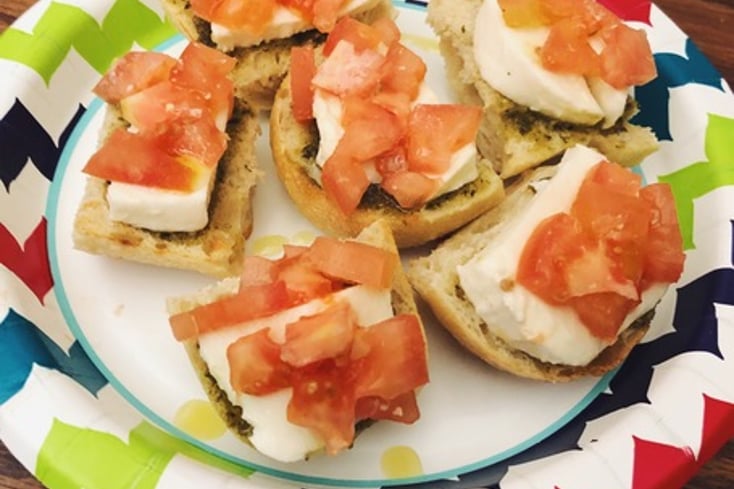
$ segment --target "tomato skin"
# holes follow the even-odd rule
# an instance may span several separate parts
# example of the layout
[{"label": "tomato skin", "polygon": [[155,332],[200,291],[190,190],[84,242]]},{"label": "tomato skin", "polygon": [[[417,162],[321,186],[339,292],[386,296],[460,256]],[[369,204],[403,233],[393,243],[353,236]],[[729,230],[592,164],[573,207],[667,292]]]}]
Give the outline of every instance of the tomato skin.
[{"label": "tomato skin", "polygon": [[272,284],[247,286],[241,287],[239,293],[210,303],[199,306],[189,311],[170,316],[169,320],[175,339],[179,341],[195,338],[203,334],[261,317],[265,317],[286,308],[291,304],[286,286],[283,281],[277,281]]},{"label": "tomato skin", "polygon": [[415,99],[419,92],[420,86],[424,79],[427,69],[425,64],[419,56],[399,43],[393,43],[389,48],[385,62],[382,67],[382,74],[381,81],[382,89],[386,91],[401,92],[406,93],[411,100]]},{"label": "tomato skin", "polygon": [[442,104],[433,105],[419,104],[414,108],[409,117],[408,123],[407,146],[407,156],[410,170],[431,174],[441,174],[448,169],[453,152],[474,141],[481,121],[482,111],[480,107],[473,106]]},{"label": "tomato skin", "polygon": [[363,166],[353,160],[348,156],[339,151],[338,145],[334,155],[326,161],[322,169],[322,186],[327,196],[334,201],[342,212],[347,216],[351,215],[357,208],[370,183]]},{"label": "tomato skin", "polygon": [[[173,155],[162,149],[157,137],[148,135],[134,134],[122,129],[118,129],[110,135],[106,142],[92,156],[83,169],[84,173],[106,180],[186,192],[194,190],[201,182],[205,167],[198,165],[193,161],[188,165],[183,163],[179,156]],[[131,159],[136,162],[134,166],[130,164]]]},{"label": "tomato skin", "polygon": [[93,92],[107,103],[114,104],[131,95],[167,79],[179,61],[163,53],[151,52],[130,52],[115,61],[113,65],[93,88]]},{"label": "tomato skin", "polygon": [[611,292],[606,292],[584,295],[586,296],[570,298],[569,303],[584,324],[591,325],[593,335],[608,343],[614,342],[625,317],[636,307],[639,302]]},{"label": "tomato skin", "polygon": [[345,132],[339,142],[337,151],[342,151],[349,154],[351,158],[361,162],[367,161],[395,148],[400,142],[404,136],[404,130],[399,117],[392,112],[368,100],[357,97],[349,97],[343,100],[343,111],[342,122]]},{"label": "tomato skin", "polygon": [[238,392],[253,395],[262,395],[269,394],[290,386],[292,371],[292,367],[280,359],[281,347],[269,337],[269,329],[265,328],[241,338],[228,346],[227,357],[230,368],[230,382],[233,389]]},{"label": "tomato skin", "polygon": [[333,49],[331,53],[320,66],[312,81],[314,86],[340,96],[369,94],[375,91],[380,81],[380,68],[386,58],[372,49],[357,50],[353,44],[347,41],[340,41]]},{"label": "tomato skin", "polygon": [[391,288],[395,271],[398,266],[398,258],[395,254],[382,249],[354,241],[341,241],[330,237],[318,236],[307,253],[307,259],[326,275],[344,282],[362,284],[381,289]]},{"label": "tomato skin", "polygon": [[240,291],[244,287],[261,285],[265,285],[271,283],[277,279],[277,267],[275,262],[266,258],[258,256],[246,256],[244,260],[243,270],[240,279]]},{"label": "tomato skin", "polygon": [[278,277],[286,282],[289,295],[293,304],[299,304],[307,302],[315,298],[326,295],[338,289],[331,279],[327,277],[305,260],[293,259],[286,259],[285,261],[278,263]]},{"label": "tomato skin", "polygon": [[234,30],[243,29],[255,35],[261,34],[272,21],[277,5],[276,0],[191,0],[192,11],[198,16],[210,22],[217,23]]},{"label": "tomato skin", "polygon": [[356,403],[355,412],[355,416],[357,420],[369,419],[378,420],[389,420],[399,422],[406,424],[411,424],[418,420],[420,416],[420,412],[417,403],[416,395],[414,391],[409,391],[390,400],[386,400],[376,396],[366,397],[359,398]]},{"label": "tomato skin", "polygon": [[314,76],[316,72],[315,60],[313,46],[298,46],[291,48],[291,61],[290,84],[292,103],[292,108],[295,119],[299,122],[305,122],[313,119],[313,105],[314,93],[312,82]]},{"label": "tomato skin", "polygon": [[632,29],[621,22],[602,31],[602,36],[605,42],[605,46],[601,54],[601,75],[604,80],[615,88],[622,89],[630,86],[646,84],[657,76],[657,70],[650,46],[644,31]]},{"label": "tomato skin", "polygon": [[218,130],[212,118],[208,117],[191,118],[187,117],[182,117],[168,123],[156,137],[161,148],[166,150],[170,154],[192,157],[210,169],[214,169],[226,150],[228,138],[226,134]]},{"label": "tomato skin", "polygon": [[286,340],[281,349],[280,356],[281,360],[294,367],[302,367],[318,361],[339,357],[349,352],[357,325],[355,313],[349,304],[344,302],[337,302],[326,309],[312,316],[302,317],[295,322],[286,325]]},{"label": "tomato skin", "polygon": [[[429,381],[429,376],[426,359],[426,346],[420,322],[415,315],[403,314],[388,319],[369,327],[358,330],[355,342],[364,343],[360,350],[367,351],[366,355],[356,359],[356,398],[376,396],[386,399],[392,399]],[[392,372],[391,376],[385,372]]]},{"label": "tomato skin", "polygon": [[429,201],[436,191],[439,185],[437,181],[430,178],[421,173],[410,171],[399,171],[385,175],[380,185],[389,194],[394,197],[400,206],[405,209],[414,209],[422,206]]},{"label": "tomato skin", "polygon": [[383,28],[375,28],[369,25],[362,23],[351,17],[347,16],[340,19],[328,36],[323,48],[323,52],[325,56],[330,56],[337,45],[343,40],[349,42],[354,48],[356,52],[361,52],[365,50],[375,50],[384,39]]},{"label": "tomato skin", "polygon": [[570,73],[581,74],[585,76],[598,76],[601,72],[601,61],[600,57],[589,44],[585,27],[581,25],[573,18],[569,18],[558,21],[551,26],[550,33],[540,52],[541,61],[544,67],[551,71],[563,73]]},{"label": "tomato skin", "polygon": [[675,207],[675,202],[671,188],[668,184],[656,183],[644,187],[640,192],[641,198],[649,203],[651,213],[648,246],[643,275],[643,286],[649,283],[660,282],[676,282],[682,274],[685,258],[683,251],[683,242]]}]

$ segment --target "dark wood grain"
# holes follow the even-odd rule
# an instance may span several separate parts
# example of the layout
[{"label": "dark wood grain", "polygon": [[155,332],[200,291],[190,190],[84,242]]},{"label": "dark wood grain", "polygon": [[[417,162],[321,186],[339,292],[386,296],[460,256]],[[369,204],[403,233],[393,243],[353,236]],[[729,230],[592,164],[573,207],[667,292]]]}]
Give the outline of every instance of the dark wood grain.
[{"label": "dark wood grain", "polygon": [[[718,69],[730,84],[734,84],[734,0],[659,0],[654,2],[693,39],[702,51]],[[705,464],[698,474],[686,485],[684,489],[734,489],[734,440],[732,440],[711,460]],[[4,444],[0,443],[0,489],[37,489],[44,488],[15,459],[8,451]],[[4,30],[20,15],[36,1],[34,0],[0,0],[0,32]]]}]

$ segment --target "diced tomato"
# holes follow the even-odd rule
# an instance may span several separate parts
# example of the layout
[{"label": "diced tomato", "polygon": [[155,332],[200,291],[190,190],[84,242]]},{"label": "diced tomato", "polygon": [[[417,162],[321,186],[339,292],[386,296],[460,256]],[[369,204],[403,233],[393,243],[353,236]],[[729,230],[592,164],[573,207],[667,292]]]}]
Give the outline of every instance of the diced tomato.
[{"label": "diced tomato", "polygon": [[384,56],[371,49],[355,50],[354,45],[347,41],[341,41],[336,45],[331,53],[319,67],[312,81],[313,85],[327,91],[340,96],[353,95],[364,95],[374,92],[379,83],[381,73],[380,68],[385,60]]},{"label": "diced tomato", "polygon": [[277,279],[277,267],[275,262],[266,258],[258,256],[246,256],[244,260],[243,269],[240,279],[240,290],[244,287],[263,285],[269,284],[273,282]]},{"label": "diced tomato", "polygon": [[335,454],[351,445],[354,439],[355,411],[354,413],[355,397],[352,379],[348,376],[349,370],[338,367],[333,360],[326,360],[298,369],[294,372],[293,393],[287,408],[287,418],[292,423],[312,429],[324,440],[327,453]]},{"label": "diced tomato", "polygon": [[[564,265],[565,281],[569,298],[605,293],[614,293],[631,300],[638,300],[639,296],[635,280],[626,277],[619,263],[615,262],[607,253],[605,243],[598,241],[586,247],[581,255],[574,259],[566,261],[563,255],[556,258],[565,261]],[[625,243],[628,247],[631,243]]]},{"label": "diced tomato", "polygon": [[313,78],[316,72],[316,68],[313,47],[309,45],[305,46],[296,46],[291,49],[291,59],[290,84],[292,104],[292,108],[295,119],[300,122],[304,122],[313,118],[313,103],[314,93],[312,83]]},{"label": "diced tomato", "polygon": [[335,202],[341,211],[348,216],[356,210],[365,192],[370,184],[364,168],[359,162],[355,161],[343,150],[338,145],[336,151],[325,163],[322,169],[322,186],[328,198]]},{"label": "diced tomato", "polygon": [[606,161],[602,161],[591,169],[585,179],[602,185],[611,191],[630,196],[638,196],[641,186],[641,176],[620,165]]},{"label": "diced tomato", "polygon": [[419,418],[420,414],[416,398],[415,391],[411,390],[390,400],[386,400],[376,396],[367,397],[363,397],[357,400],[355,410],[355,415],[357,420],[367,419],[380,420],[390,420],[408,424],[415,422]]},{"label": "diced tomato", "polygon": [[583,234],[580,223],[570,215],[563,213],[559,213],[548,217],[539,224],[533,232],[524,247],[520,258],[516,275],[517,282],[551,304],[562,304],[568,300],[570,296],[567,280],[566,267],[568,263],[578,260],[588,249],[592,249],[596,246],[593,239]]},{"label": "diced tomato", "polygon": [[218,163],[226,149],[228,139],[226,134],[218,130],[211,117],[190,117],[186,116],[168,122],[157,137],[162,148],[171,154],[193,157],[209,168],[214,168]]},{"label": "diced tomato", "polygon": [[153,131],[174,120],[182,118],[192,119],[206,117],[212,117],[206,100],[197,92],[178,86],[167,80],[152,86],[126,98],[121,101],[122,116],[141,131]]},{"label": "diced tomato", "polygon": [[418,104],[409,115],[407,141],[407,156],[409,164],[409,169],[423,173],[436,174],[441,174],[447,170],[450,164],[450,158],[455,151],[475,140],[482,115],[482,108],[475,106],[440,104],[436,105]]},{"label": "diced tomato", "polygon": [[198,16],[208,21],[217,23],[234,30],[243,29],[255,35],[261,34],[272,21],[277,5],[277,0],[191,0],[192,11]]},{"label": "diced tomato", "polygon": [[94,153],[83,169],[85,173],[105,180],[185,192],[189,192],[201,186],[209,176],[208,169],[195,161],[185,160],[164,150],[155,135],[135,134],[121,128],[112,133],[98,151]]},{"label": "diced tomato", "polygon": [[648,40],[644,31],[632,29],[621,22],[602,30],[602,34],[605,44],[601,54],[601,76],[608,83],[614,87],[620,89],[635,85],[642,85],[657,77],[657,70]]},{"label": "diced tomato", "polygon": [[551,21],[545,16],[541,0],[497,0],[502,12],[505,23],[510,27],[534,27],[546,25]]},{"label": "diced tomato", "polygon": [[318,269],[327,276],[349,283],[363,284],[382,289],[391,287],[394,273],[398,265],[398,257],[393,253],[371,245],[349,240],[341,240],[324,236],[318,236],[307,253],[307,258]]},{"label": "diced tomato", "polygon": [[314,315],[299,318],[296,322],[291,323],[286,326],[286,339],[281,348],[280,359],[290,365],[296,367],[301,367],[319,361],[331,358],[341,357],[350,351],[357,323],[356,315],[348,302],[339,301],[322,311]]},{"label": "diced tomato", "polygon": [[581,297],[571,298],[568,303],[575,311],[579,318],[587,327],[593,336],[610,343],[614,342],[624,318],[635,308],[639,301],[632,300],[610,292],[605,293],[591,294]]},{"label": "diced tomato", "polygon": [[416,98],[426,73],[426,65],[420,57],[400,43],[393,43],[388,52],[385,62],[382,66],[382,72],[381,85],[383,90],[407,93],[411,101]]},{"label": "diced tomato", "polygon": [[253,395],[265,395],[289,387],[291,383],[292,368],[280,358],[281,347],[270,338],[268,328],[263,328],[256,332],[238,339],[227,348],[227,355],[230,371],[230,382],[233,389],[238,392]]},{"label": "diced tomato", "polygon": [[130,52],[115,61],[113,65],[96,85],[93,89],[94,93],[107,102],[114,104],[131,95],[162,81],[167,80],[172,70],[178,64],[177,60],[163,53],[151,52]]},{"label": "diced tomato", "polygon": [[675,202],[670,186],[666,184],[656,183],[644,187],[640,192],[641,198],[650,203],[651,212],[649,236],[647,244],[643,276],[643,287],[650,283],[659,282],[676,282],[682,274],[685,257],[683,251],[683,243],[675,207]]},{"label": "diced tomato", "polygon": [[412,100],[407,93],[400,91],[387,91],[381,90],[371,97],[371,102],[383,108],[397,116],[399,122],[399,126],[403,131],[407,129],[408,118],[412,109]]},{"label": "diced tomato", "polygon": [[338,150],[345,152],[358,161],[363,162],[369,160],[395,148],[404,137],[404,130],[399,118],[396,114],[368,100],[354,96],[343,99],[343,109],[342,122],[345,132],[338,144]]},{"label": "diced tomato", "polygon": [[394,20],[388,17],[381,17],[371,24],[371,27],[380,33],[380,36],[385,46],[390,47],[395,43],[399,42],[401,38],[401,33],[397,25]]},{"label": "diced tomato", "polygon": [[400,206],[405,209],[414,209],[420,207],[428,201],[434,194],[439,186],[439,182],[426,176],[421,173],[410,171],[399,171],[384,176],[380,184],[383,189],[389,194],[394,197]]},{"label": "diced tomato", "polygon": [[338,289],[337,285],[321,273],[310,263],[306,260],[299,257],[294,259],[285,259],[280,261],[278,265],[278,277],[285,282],[292,302],[295,304],[305,303],[315,298],[324,296]]},{"label": "diced tomato", "polygon": [[325,56],[330,56],[339,42],[343,40],[348,42],[354,47],[355,51],[360,52],[364,50],[376,50],[383,39],[383,28],[378,29],[358,21],[346,15],[338,21],[328,37],[324,45],[323,52]]},{"label": "diced tomato", "polygon": [[270,284],[241,287],[239,293],[197,307],[189,311],[180,313],[170,317],[169,321],[175,338],[179,341],[195,338],[202,334],[238,324],[254,319],[268,316],[288,307],[290,303],[287,289],[283,281],[277,281]]},{"label": "diced tomato", "polygon": [[337,21],[338,15],[340,8],[344,2],[344,0],[314,0],[313,11],[313,25],[321,32],[327,33],[333,30]]},{"label": "diced tomato", "polygon": [[426,345],[419,319],[414,315],[402,314],[368,327],[358,329],[355,341],[367,345],[367,355],[355,359],[356,373],[356,398],[376,396],[386,399],[393,399],[428,382],[429,378],[426,357]]},{"label": "diced tomato", "polygon": [[279,4],[289,9],[298,15],[302,18],[310,23],[314,22],[313,21],[313,12],[315,0],[278,0]]},{"label": "diced tomato", "polygon": [[227,77],[237,63],[235,59],[200,43],[190,43],[181,55],[181,64],[174,69],[171,74],[171,80],[173,84],[195,91],[206,103],[215,118],[221,117],[225,120],[230,118],[233,108],[234,83]]},{"label": "diced tomato", "polygon": [[547,69],[555,72],[579,74],[586,76],[597,76],[601,71],[601,59],[588,42],[588,35],[585,27],[572,18],[568,18],[559,21],[552,25],[547,39],[540,51],[541,64]]},{"label": "diced tomato", "polygon": [[305,253],[310,247],[304,246],[288,244],[284,244],[283,247],[283,258],[287,259],[288,258],[295,258]]}]

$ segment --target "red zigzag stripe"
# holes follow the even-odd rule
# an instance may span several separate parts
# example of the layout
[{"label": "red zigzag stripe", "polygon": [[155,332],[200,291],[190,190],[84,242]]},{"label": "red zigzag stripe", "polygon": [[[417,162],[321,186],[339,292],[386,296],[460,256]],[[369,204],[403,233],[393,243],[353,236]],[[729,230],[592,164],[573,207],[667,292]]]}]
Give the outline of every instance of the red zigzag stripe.
[{"label": "red zigzag stripe", "polygon": [[0,224],[0,262],[18,277],[34,294],[38,299],[43,305],[43,299],[53,285],[53,280],[51,275],[47,247],[47,220],[43,217],[25,242],[22,248],[4,224]]}]

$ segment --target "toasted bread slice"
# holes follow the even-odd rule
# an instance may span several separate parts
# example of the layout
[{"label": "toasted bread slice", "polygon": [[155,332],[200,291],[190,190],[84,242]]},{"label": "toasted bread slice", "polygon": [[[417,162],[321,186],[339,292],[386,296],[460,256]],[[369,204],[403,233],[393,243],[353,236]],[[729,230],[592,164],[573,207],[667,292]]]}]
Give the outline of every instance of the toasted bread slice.
[{"label": "toasted bread slice", "polygon": [[[218,413],[233,433],[244,442],[250,444],[249,438],[252,433],[252,427],[242,417],[242,407],[233,405],[225,392],[210,373],[207,365],[199,353],[198,342],[194,340],[187,340],[184,345],[192,365],[208,397]],[[239,282],[238,278],[228,278],[210,287],[192,295],[184,297],[171,298],[166,302],[169,315],[184,312],[233,294],[238,290]],[[404,313],[418,315],[412,289],[401,267],[397,267],[393,279],[391,297],[393,309],[396,315]],[[381,248],[396,254],[398,251],[389,227],[381,220],[364,229],[355,240]],[[357,424],[357,433],[369,425],[372,421],[364,421]]]},{"label": "toasted bread slice", "polygon": [[438,238],[460,227],[499,203],[504,196],[504,188],[501,180],[486,160],[478,161],[479,177],[474,181],[456,190],[438,198],[417,209],[407,210],[400,208],[395,201],[375,185],[370,186],[356,211],[351,216],[345,216],[336,203],[329,199],[323,189],[310,175],[309,169],[313,169],[319,142],[319,136],[315,123],[303,124],[295,120],[291,108],[290,79],[286,77],[277,93],[271,113],[270,126],[270,141],[274,162],[280,178],[290,196],[304,216],[321,229],[329,233],[341,236],[354,236],[371,223],[379,219],[385,220],[391,228],[399,248],[417,246]]},{"label": "toasted bread slice", "polygon": [[[254,149],[255,139],[261,132],[257,116],[246,103],[238,101],[227,127],[229,138],[228,146],[219,163],[209,206],[209,223],[202,230],[194,232],[156,232],[110,220],[106,194],[108,182],[95,177],[88,177],[84,195],[74,221],[73,240],[75,248],[88,252],[160,266],[193,270],[217,277],[236,275],[240,272],[243,260],[245,240],[252,230],[252,203],[254,190],[259,174]],[[116,128],[128,126],[117,107],[109,105],[100,139],[105,140]]]},{"label": "toasted bread slice", "polygon": [[508,196],[502,203],[461,230],[435,248],[430,255],[414,259],[409,265],[407,272],[411,284],[431,308],[439,322],[467,349],[486,362],[498,368],[522,377],[553,382],[565,382],[588,376],[599,376],[613,369],[625,359],[631,350],[645,335],[654,314],[654,309],[645,313],[620,334],[616,342],[604,349],[592,362],[584,366],[562,365],[541,361],[522,351],[515,349],[493,332],[493,325],[485,322],[477,313],[461,289],[457,267],[467,262],[481,250],[502,234],[506,223],[526,206],[535,194],[531,182],[550,177],[555,172],[555,167],[545,166],[526,173],[508,188]]},{"label": "toasted bread slice", "polygon": [[[238,60],[232,75],[235,85],[235,92],[238,97],[248,100],[256,110],[268,110],[272,104],[274,95],[290,66],[290,51],[292,47],[309,44],[318,44],[324,41],[326,36],[315,29],[308,30],[286,38],[268,41],[255,46],[230,49],[215,44],[211,38],[211,23],[193,14],[189,0],[160,0],[167,15],[182,34],[190,40],[198,41],[226,52]],[[350,15],[363,22],[370,23],[382,17],[392,17],[396,14],[390,0],[370,0]]]},{"label": "toasted bread slice", "polygon": [[607,129],[602,129],[599,125],[587,126],[560,121],[533,111],[508,99],[488,85],[481,76],[474,55],[473,41],[476,16],[483,0],[433,0],[429,3],[427,20],[439,37],[441,52],[444,58],[449,82],[459,98],[465,103],[480,105],[484,108],[484,119],[480,129],[479,148],[483,155],[490,160],[503,179],[519,174],[525,170],[536,166],[560,154],[566,149],[578,144],[590,146],[605,154],[609,159],[625,166],[632,166],[639,163],[658,148],[657,140],[651,129],[631,124],[629,120],[637,111],[635,103],[630,99],[625,113],[619,122]]}]

